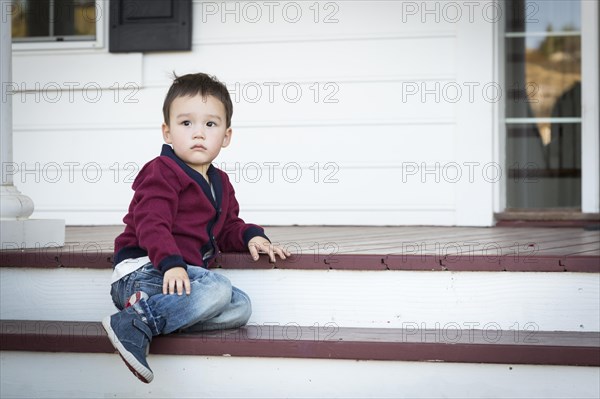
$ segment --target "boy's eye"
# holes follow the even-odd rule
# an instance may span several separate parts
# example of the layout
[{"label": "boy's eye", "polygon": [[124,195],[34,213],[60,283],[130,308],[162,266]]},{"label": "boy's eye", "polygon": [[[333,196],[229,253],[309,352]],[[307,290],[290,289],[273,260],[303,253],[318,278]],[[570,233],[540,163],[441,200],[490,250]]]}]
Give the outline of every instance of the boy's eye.
[{"label": "boy's eye", "polygon": [[185,126],[191,126],[191,122],[186,120],[185,122],[184,120],[181,124]]},{"label": "boy's eye", "polygon": [[209,127],[213,127],[216,126],[216,123],[211,121],[210,121],[205,124]]}]

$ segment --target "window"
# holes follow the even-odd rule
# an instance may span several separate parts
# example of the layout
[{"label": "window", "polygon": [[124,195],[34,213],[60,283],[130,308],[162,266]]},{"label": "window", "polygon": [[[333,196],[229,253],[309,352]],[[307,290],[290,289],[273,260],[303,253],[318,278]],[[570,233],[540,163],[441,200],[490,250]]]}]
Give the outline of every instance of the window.
[{"label": "window", "polygon": [[96,32],[96,14],[95,1],[91,0],[68,1],[62,0],[13,0],[12,27],[13,41],[52,41],[75,40],[95,40]]},{"label": "window", "polygon": [[90,46],[97,42],[101,32],[99,21],[102,17],[101,0],[98,4],[95,0],[12,0],[12,33],[13,43],[24,44],[38,43],[77,42]]},{"label": "window", "polygon": [[506,164],[508,168],[507,209],[581,208],[581,156],[582,152],[581,113],[581,1],[539,1],[511,0],[506,2],[505,51],[505,86],[507,97],[505,106],[506,126]]}]

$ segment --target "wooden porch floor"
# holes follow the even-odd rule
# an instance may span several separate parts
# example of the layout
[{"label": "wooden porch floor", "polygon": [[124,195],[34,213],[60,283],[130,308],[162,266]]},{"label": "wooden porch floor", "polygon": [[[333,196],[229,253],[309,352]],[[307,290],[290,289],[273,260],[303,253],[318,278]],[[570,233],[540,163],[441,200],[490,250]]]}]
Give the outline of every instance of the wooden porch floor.
[{"label": "wooden porch floor", "polygon": [[[600,272],[600,231],[587,231],[581,228],[507,227],[436,227],[414,226],[390,227],[362,226],[271,226],[264,229],[273,242],[284,246],[294,254],[293,258],[285,262],[278,262],[275,267],[282,268],[401,269],[411,270],[568,271]],[[83,262],[79,267],[107,267],[113,251],[113,240],[122,230],[123,226],[67,226],[65,247],[51,247],[23,250],[18,250],[18,244],[1,252],[0,266],[49,267],[58,266],[75,267]],[[273,268],[265,258],[254,264],[246,254],[223,254],[217,261],[218,266],[228,268]]]}]

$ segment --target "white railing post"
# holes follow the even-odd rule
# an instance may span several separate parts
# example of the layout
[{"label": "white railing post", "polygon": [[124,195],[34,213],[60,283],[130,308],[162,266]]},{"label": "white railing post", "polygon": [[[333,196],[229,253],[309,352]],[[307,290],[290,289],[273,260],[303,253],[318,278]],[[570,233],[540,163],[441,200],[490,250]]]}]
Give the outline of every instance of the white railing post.
[{"label": "white railing post", "polygon": [[0,0],[0,75],[1,89],[0,110],[0,163],[2,172],[0,190],[0,231],[1,249],[41,248],[49,245],[56,246],[64,246],[65,227],[65,220],[51,220],[29,219],[34,209],[34,204],[31,198],[21,193],[14,185],[13,176],[17,168],[13,161],[12,118],[12,92],[14,86],[12,80],[12,49],[11,20],[14,9],[11,0]]}]

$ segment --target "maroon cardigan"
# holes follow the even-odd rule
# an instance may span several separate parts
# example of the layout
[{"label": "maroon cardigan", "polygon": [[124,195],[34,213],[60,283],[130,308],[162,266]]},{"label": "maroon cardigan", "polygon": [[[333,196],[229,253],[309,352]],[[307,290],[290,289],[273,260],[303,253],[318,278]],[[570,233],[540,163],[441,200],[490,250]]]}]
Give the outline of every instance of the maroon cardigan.
[{"label": "maroon cardigan", "polygon": [[226,173],[211,165],[207,173],[214,189],[215,199],[213,197],[210,186],[201,174],[190,167],[177,157],[170,146],[163,145],[161,155],[146,164],[140,171],[133,184],[134,195],[127,214],[123,220],[126,225],[124,232],[115,239],[114,265],[126,259],[148,256],[156,268],[164,272],[174,267],[192,265],[207,267],[220,251],[247,251],[248,242],[255,236],[261,236],[267,239],[261,226],[246,223],[238,217],[239,209],[234,190]]}]

